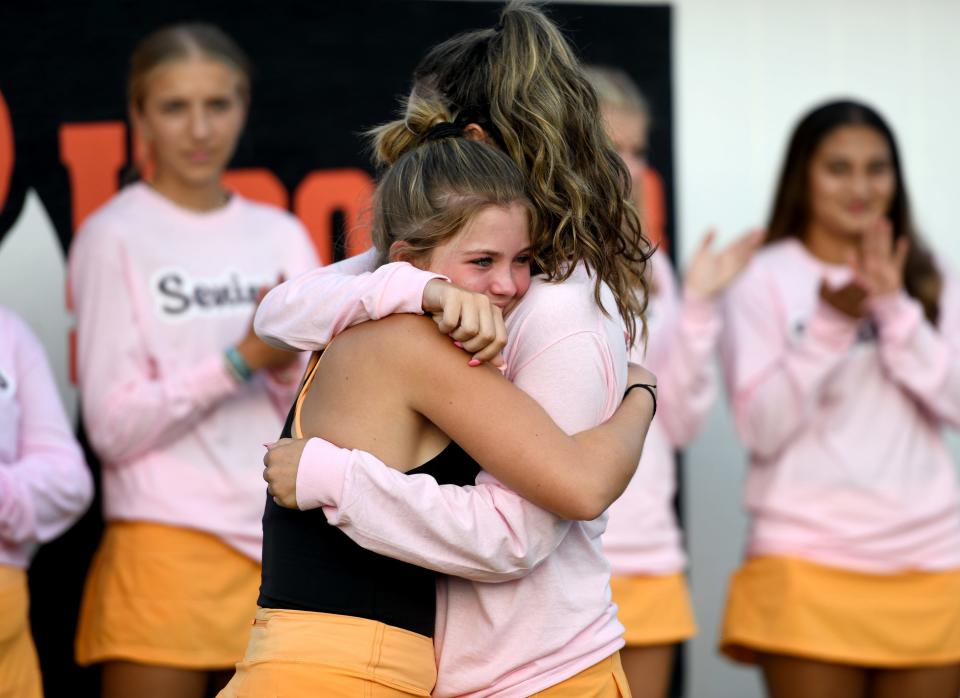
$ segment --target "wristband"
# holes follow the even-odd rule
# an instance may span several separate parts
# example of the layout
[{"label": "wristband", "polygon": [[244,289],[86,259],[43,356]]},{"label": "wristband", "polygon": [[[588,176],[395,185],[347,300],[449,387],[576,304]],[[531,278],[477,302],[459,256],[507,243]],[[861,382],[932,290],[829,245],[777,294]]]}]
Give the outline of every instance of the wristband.
[{"label": "wristband", "polygon": [[628,386],[624,393],[623,398],[625,399],[632,389],[640,388],[649,393],[653,401],[653,411],[651,416],[651,420],[655,416],[657,408],[656,385],[636,383]]},{"label": "wristband", "polygon": [[253,376],[253,372],[247,362],[235,347],[230,347],[225,352],[224,356],[226,364],[231,373],[238,383],[244,383],[250,380]]}]

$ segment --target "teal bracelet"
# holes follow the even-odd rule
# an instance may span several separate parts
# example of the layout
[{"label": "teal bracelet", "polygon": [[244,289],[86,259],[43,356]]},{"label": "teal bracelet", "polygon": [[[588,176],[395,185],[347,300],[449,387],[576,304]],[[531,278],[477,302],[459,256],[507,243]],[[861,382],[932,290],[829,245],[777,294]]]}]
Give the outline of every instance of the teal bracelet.
[{"label": "teal bracelet", "polygon": [[235,347],[231,347],[226,350],[225,354],[226,364],[237,381],[243,383],[249,381],[253,376],[253,371],[239,352]]}]

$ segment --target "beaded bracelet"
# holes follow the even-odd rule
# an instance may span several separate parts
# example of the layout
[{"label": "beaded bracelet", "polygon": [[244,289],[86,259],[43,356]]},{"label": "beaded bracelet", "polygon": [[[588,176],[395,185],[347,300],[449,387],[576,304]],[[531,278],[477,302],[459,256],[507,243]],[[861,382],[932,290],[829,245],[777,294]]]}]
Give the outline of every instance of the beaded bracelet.
[{"label": "beaded bracelet", "polygon": [[653,401],[653,411],[651,418],[656,415],[657,406],[656,385],[648,384],[642,384],[639,383],[628,386],[624,393],[624,400],[632,389],[637,388],[641,388],[649,393]]}]

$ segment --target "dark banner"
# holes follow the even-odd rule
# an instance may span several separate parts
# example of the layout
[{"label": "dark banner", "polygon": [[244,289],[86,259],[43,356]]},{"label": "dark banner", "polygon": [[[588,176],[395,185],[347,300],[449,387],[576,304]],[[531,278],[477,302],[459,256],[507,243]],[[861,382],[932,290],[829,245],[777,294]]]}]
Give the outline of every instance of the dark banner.
[{"label": "dark banner", "polygon": [[[498,3],[454,2],[378,2],[326,3],[279,1],[255,8],[226,2],[189,3],[176,0],[163,3],[124,2],[40,3],[0,11],[0,239],[19,216],[27,190],[36,189],[66,249],[75,226],[115,190],[131,149],[125,121],[125,79],[128,56],[139,37],[166,23],[202,19],[218,23],[246,49],[255,64],[252,110],[234,162],[231,183],[236,189],[295,211],[307,224],[323,258],[329,261],[336,214],[352,222],[370,185],[370,167],[358,132],[393,115],[397,97],[407,92],[413,67],[427,47],[457,32],[494,24]],[[585,60],[624,67],[648,95],[654,111],[650,160],[666,182],[668,209],[672,191],[670,11],[665,7],[561,5],[550,6],[550,14],[563,26]]]},{"label": "dark banner", "polygon": [[[125,80],[128,57],[139,38],[169,22],[203,20],[219,24],[248,52],[254,64],[253,95],[248,125],[228,174],[228,185],[244,194],[290,209],[304,221],[325,263],[360,250],[366,241],[352,234],[368,204],[374,176],[359,132],[395,115],[398,97],[408,92],[413,68],[428,47],[460,31],[494,25],[500,3],[358,0],[348,3],[278,0],[269,3],[97,0],[82,2],[41,2],[4,4],[0,12],[0,242],[21,215],[28,190],[35,190],[65,252],[80,221],[118,190],[120,175],[129,162],[132,146],[125,120]],[[672,240],[675,219],[673,201],[671,14],[669,6],[645,6],[560,4],[547,7],[587,62],[621,66],[634,78],[651,102],[654,117],[649,160],[665,184],[666,238]],[[72,639],[81,585],[100,530],[98,502],[80,526],[40,552],[31,571],[34,631],[43,666],[48,697],[96,695],[96,671],[81,671],[72,664]]]}]

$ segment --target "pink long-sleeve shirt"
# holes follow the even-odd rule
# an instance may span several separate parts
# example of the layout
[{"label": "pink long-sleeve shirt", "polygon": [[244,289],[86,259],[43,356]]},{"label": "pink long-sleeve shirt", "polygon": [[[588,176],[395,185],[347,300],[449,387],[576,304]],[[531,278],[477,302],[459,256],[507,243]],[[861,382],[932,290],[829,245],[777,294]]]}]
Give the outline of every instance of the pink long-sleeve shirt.
[{"label": "pink long-sleeve shirt", "polygon": [[[367,549],[451,575],[439,583],[437,629],[438,679],[434,696],[524,697],[570,678],[621,648],[623,630],[609,595],[609,567],[600,547],[606,516],[591,522],[563,521],[520,497],[483,472],[473,488],[442,487],[430,478],[400,474],[366,453],[338,448],[319,439],[311,439],[304,451],[297,480],[297,499],[302,508],[324,506],[327,519]],[[604,287],[603,301],[612,314],[606,318],[593,302],[593,282],[580,267],[568,281],[558,285],[535,279],[525,298],[508,318],[507,377],[537,400],[563,429],[571,433],[595,426],[613,414],[625,386],[627,353],[612,294]],[[303,340],[321,326],[317,339],[327,341],[330,327],[347,327],[353,318],[322,303],[324,281],[331,269],[296,280],[275,291],[278,296],[297,295],[304,300],[299,308],[268,298],[272,305],[257,314],[257,330],[288,343],[278,326]],[[423,287],[430,276],[407,267],[408,279],[401,280],[394,269],[383,268],[354,281],[341,278],[334,282],[343,293],[351,286],[379,302],[347,305],[367,320],[403,308],[419,312]],[[299,288],[307,285],[316,296],[309,302]]]},{"label": "pink long-sleeve shirt", "polygon": [[53,539],[72,525],[87,510],[93,495],[92,479],[62,406],[46,356],[38,340],[21,319],[8,309],[0,307],[0,564],[25,569],[39,544]]},{"label": "pink long-sleeve shirt", "polygon": [[704,422],[716,392],[713,358],[720,329],[719,312],[714,302],[699,298],[690,293],[679,294],[669,258],[658,250],[651,261],[653,288],[647,314],[648,338],[646,349],[638,345],[631,352],[631,361],[644,365],[658,376],[658,411],[649,428],[638,469],[624,493],[608,510],[609,520],[603,539],[604,549],[614,575],[662,575],[676,573],[684,568],[686,560],[673,506],[676,484],[674,452],[691,441]]},{"label": "pink long-sleeve shirt", "polygon": [[943,426],[960,427],[960,285],[954,276],[945,273],[937,327],[925,320],[920,304],[902,292],[875,300],[866,321],[851,320],[818,298],[821,280],[837,288],[851,279],[849,268],[819,262],[797,240],[787,240],[764,247],[727,294],[721,349],[736,425],[752,457],[744,499],[752,520],[748,554],[792,556],[839,567],[877,573],[911,570],[941,570],[960,567],[960,503],[955,468],[942,437]]},{"label": "pink long-sleeve shirt", "polygon": [[104,516],[109,520],[140,520],[190,528],[210,533],[257,561],[261,553],[264,488],[260,475],[262,443],[276,439],[296,388],[297,367],[280,376],[263,370],[242,386],[229,374],[223,352],[246,336],[260,287],[274,284],[281,273],[289,277],[316,266],[316,256],[301,225],[293,216],[235,195],[220,209],[200,214],[179,207],[142,182],[125,188],[85,222],[70,252],[69,273],[77,320],[77,356],[82,409],[88,435],[103,464]]}]

